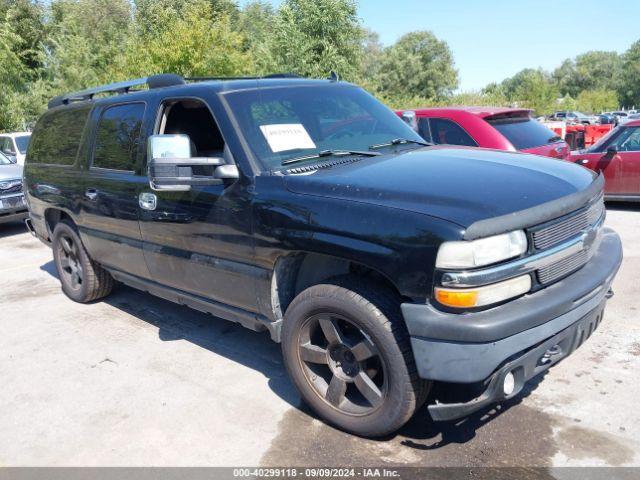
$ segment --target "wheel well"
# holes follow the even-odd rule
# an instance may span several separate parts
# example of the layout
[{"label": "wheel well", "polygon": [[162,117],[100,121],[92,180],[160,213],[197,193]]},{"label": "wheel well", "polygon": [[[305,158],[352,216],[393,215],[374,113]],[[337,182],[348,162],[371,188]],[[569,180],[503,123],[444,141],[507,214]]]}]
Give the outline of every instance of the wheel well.
[{"label": "wheel well", "polygon": [[54,229],[57,223],[64,219],[69,219],[72,223],[73,221],[69,214],[61,210],[53,208],[45,210],[45,220],[47,228],[49,240],[51,240]]},{"label": "wheel well", "polygon": [[277,261],[272,278],[271,291],[271,296],[274,319],[282,318],[292,300],[301,292],[310,286],[315,285],[334,277],[347,274],[372,280],[389,288],[394,292],[401,296],[394,284],[384,275],[371,268],[353,261],[327,255],[311,253],[296,253],[281,257]]}]

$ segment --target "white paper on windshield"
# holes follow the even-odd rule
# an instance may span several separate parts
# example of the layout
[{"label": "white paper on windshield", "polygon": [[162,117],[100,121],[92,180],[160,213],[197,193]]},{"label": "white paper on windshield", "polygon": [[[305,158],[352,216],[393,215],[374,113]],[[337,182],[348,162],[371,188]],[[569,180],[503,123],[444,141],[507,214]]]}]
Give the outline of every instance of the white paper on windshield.
[{"label": "white paper on windshield", "polygon": [[261,125],[260,128],[268,143],[272,151],[276,153],[289,150],[300,149],[313,149],[317,147],[302,124],[273,124],[271,125]]}]

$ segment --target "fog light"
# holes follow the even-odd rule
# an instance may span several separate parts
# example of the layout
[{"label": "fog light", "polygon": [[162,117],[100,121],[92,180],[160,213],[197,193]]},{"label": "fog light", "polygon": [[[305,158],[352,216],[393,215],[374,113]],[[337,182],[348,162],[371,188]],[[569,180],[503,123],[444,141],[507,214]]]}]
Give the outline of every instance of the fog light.
[{"label": "fog light", "polygon": [[506,396],[510,395],[514,392],[515,388],[515,378],[512,372],[509,372],[505,377],[503,383],[503,391]]}]

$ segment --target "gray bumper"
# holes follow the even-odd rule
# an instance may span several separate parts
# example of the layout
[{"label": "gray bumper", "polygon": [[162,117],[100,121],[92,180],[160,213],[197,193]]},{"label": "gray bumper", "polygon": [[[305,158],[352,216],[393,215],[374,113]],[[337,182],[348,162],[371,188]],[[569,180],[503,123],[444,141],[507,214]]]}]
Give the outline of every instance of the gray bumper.
[{"label": "gray bumper", "polygon": [[29,214],[28,209],[24,208],[20,210],[0,210],[0,224],[15,221],[20,221],[28,218]]},{"label": "gray bumper", "polygon": [[422,378],[457,383],[471,383],[485,380],[504,363],[534,347],[603,308],[612,282],[622,261],[622,248],[619,236],[612,229],[604,229],[601,243],[589,263],[570,276],[542,290],[495,308],[480,312],[463,314],[453,314],[440,311],[428,304],[402,304],[402,311],[410,334],[413,351],[419,374]]}]

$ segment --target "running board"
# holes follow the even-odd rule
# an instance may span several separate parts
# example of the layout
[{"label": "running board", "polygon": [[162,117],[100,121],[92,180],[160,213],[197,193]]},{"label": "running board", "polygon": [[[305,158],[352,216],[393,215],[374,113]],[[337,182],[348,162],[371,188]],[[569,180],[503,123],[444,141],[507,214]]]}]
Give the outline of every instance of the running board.
[{"label": "running board", "polygon": [[195,310],[237,323],[251,330],[258,332],[268,331],[273,341],[280,343],[280,333],[282,320],[272,321],[262,315],[256,314],[242,309],[217,302],[195,295],[171,288],[149,280],[144,279],[113,269],[105,267],[116,280],[136,289],[147,292],[153,295],[178,304],[187,306]]}]

